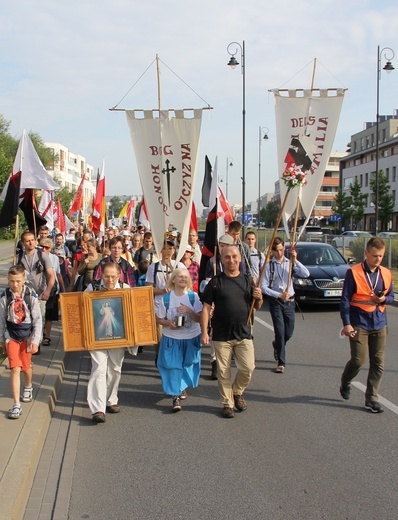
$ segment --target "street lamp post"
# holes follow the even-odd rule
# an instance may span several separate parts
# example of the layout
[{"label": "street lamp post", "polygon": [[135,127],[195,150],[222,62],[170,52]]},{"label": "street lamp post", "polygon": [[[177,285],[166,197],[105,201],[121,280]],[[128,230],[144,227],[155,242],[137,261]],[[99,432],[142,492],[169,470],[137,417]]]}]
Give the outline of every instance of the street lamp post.
[{"label": "street lamp post", "polygon": [[395,55],[394,51],[390,48],[386,47],[381,50],[379,45],[377,51],[377,87],[376,96],[377,100],[376,121],[376,147],[375,170],[375,230],[376,236],[378,232],[379,207],[379,90],[381,75],[381,58],[384,51],[388,51],[392,54],[389,58],[385,52],[384,57],[387,61],[386,65],[382,68],[389,74],[394,68],[391,62]]},{"label": "street lamp post", "polygon": [[233,166],[233,159],[229,157],[227,157],[226,160],[226,198],[228,202],[228,169]]},{"label": "street lamp post", "polygon": [[[269,129],[266,127],[261,127],[260,125],[259,130],[259,165],[258,186],[258,230],[260,227],[260,220],[261,200],[261,148],[262,140],[269,140],[268,135]],[[262,132],[264,132],[264,136],[262,138]]]},{"label": "street lamp post", "polygon": [[[231,57],[227,65],[234,69],[239,63],[235,57],[235,56],[240,48],[241,54],[241,62],[242,84],[242,180],[242,218],[243,234],[244,236],[245,216],[245,145],[245,125],[246,111],[245,104],[246,106],[245,91],[246,86],[245,75],[245,42],[243,39],[242,45],[237,42],[231,42],[227,47],[227,52]],[[231,52],[230,49],[232,46],[236,46],[235,52]]]}]

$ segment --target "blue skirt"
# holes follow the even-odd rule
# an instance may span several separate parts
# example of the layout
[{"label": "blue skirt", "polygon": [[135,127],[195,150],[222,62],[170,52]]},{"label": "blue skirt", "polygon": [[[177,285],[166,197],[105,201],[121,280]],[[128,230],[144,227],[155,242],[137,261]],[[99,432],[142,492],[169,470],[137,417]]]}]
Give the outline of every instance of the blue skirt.
[{"label": "blue skirt", "polygon": [[157,366],[161,376],[163,389],[166,394],[174,396],[178,396],[188,387],[194,388],[198,386],[200,374],[201,358],[201,350],[200,335],[191,339],[176,339],[167,337],[163,335],[160,344],[158,356]]}]

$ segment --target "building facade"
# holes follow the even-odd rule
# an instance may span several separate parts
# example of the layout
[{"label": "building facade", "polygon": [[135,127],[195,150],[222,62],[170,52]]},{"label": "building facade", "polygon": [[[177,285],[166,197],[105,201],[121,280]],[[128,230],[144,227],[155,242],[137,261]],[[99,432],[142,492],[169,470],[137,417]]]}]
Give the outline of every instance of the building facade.
[{"label": "building facade", "polygon": [[[376,229],[375,216],[375,208],[372,200],[370,182],[374,178],[376,170],[376,122],[366,122],[364,130],[351,136],[349,154],[340,161],[341,179],[341,186],[344,191],[349,194],[350,184],[358,181],[363,193],[367,196],[364,219],[360,226],[365,230],[372,230]],[[389,230],[398,231],[398,223],[397,178],[398,156],[398,111],[394,110],[394,115],[380,116],[379,123],[379,149],[378,170],[384,172],[389,182],[391,194],[395,201],[394,213],[388,226]],[[377,229],[381,229],[380,222]]]},{"label": "building facade", "polygon": [[87,163],[85,157],[79,154],[72,152],[65,146],[60,143],[46,142],[45,145],[53,151],[53,163],[47,169],[48,173],[57,179],[61,188],[65,187],[71,192],[77,190],[81,182],[83,175],[85,175],[85,180],[83,185],[84,203],[84,213],[88,215],[91,211],[91,202],[96,190],[96,176],[93,166]]}]

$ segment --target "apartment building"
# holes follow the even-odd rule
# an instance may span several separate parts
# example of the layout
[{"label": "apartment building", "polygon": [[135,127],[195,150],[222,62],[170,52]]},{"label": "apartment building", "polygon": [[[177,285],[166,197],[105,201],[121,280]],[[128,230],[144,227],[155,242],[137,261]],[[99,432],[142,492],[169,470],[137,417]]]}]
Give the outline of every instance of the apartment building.
[{"label": "apartment building", "polygon": [[[351,136],[349,155],[340,160],[341,186],[344,191],[349,193],[349,186],[357,180],[363,192],[367,197],[364,217],[361,228],[369,231],[375,229],[375,211],[374,204],[371,200],[371,194],[370,181],[374,178],[376,169],[376,122],[366,122],[364,130]],[[398,113],[396,109],[393,115],[379,116],[379,152],[378,169],[384,171],[390,184],[390,189],[395,201],[394,213],[388,229],[398,231],[397,171],[398,163]],[[378,228],[380,229],[380,222]]]}]

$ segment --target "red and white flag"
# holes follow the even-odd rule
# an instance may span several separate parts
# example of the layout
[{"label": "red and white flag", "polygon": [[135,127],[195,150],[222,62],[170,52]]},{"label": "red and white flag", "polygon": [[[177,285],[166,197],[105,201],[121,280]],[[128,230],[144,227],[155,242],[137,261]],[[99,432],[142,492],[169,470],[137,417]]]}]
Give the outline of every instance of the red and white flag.
[{"label": "red and white flag", "polygon": [[191,207],[195,185],[199,142],[202,116],[202,109],[190,111],[178,110],[144,111],[142,116],[142,111],[126,111],[126,115],[134,150],[155,246],[157,251],[161,250],[166,230],[172,225],[181,232],[181,244],[178,255],[177,260],[182,256],[188,241]]},{"label": "red and white flag", "polygon": [[141,206],[140,209],[139,220],[142,225],[145,226],[146,229],[149,230],[151,229],[147,211],[146,206],[145,200],[146,199],[142,198]]},{"label": "red and white flag", "polygon": [[39,213],[46,219],[48,228],[51,230],[54,228],[54,216],[55,202],[53,198],[52,193],[48,190],[44,190],[38,208]]}]

